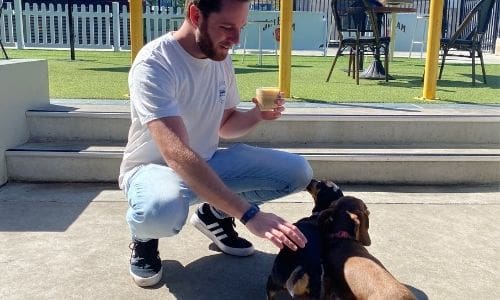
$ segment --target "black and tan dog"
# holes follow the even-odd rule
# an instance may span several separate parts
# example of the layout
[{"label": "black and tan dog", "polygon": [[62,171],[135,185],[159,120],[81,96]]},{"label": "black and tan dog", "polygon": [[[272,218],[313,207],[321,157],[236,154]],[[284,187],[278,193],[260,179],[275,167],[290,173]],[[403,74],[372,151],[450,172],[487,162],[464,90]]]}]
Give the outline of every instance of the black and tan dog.
[{"label": "black and tan dog", "polygon": [[319,181],[313,179],[308,186],[307,190],[312,196],[314,200],[314,206],[311,216],[301,219],[294,223],[306,237],[308,241],[304,248],[293,251],[287,248],[283,248],[279,253],[275,259],[271,274],[268,279],[267,286],[267,299],[319,299],[321,292],[321,282],[322,270],[320,253],[321,247],[317,219],[320,212],[326,209],[334,202],[343,196],[341,189],[331,181]]},{"label": "black and tan dog", "polygon": [[324,299],[366,299],[370,300],[387,299],[416,299],[410,290],[393,277],[386,269],[379,260],[370,254],[364,246],[370,246],[371,240],[368,232],[369,226],[369,211],[363,201],[355,197],[345,196],[336,201],[331,207],[321,213],[318,222],[323,243],[322,253],[324,270],[323,279]]}]

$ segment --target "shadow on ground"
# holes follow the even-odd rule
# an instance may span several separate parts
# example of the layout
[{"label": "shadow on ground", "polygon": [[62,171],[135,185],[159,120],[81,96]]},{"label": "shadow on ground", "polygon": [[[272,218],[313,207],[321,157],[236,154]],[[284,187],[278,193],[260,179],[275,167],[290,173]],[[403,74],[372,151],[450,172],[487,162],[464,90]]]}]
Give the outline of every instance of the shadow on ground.
[{"label": "shadow on ground", "polygon": [[0,219],[0,231],[7,232],[64,232],[71,226],[99,193],[104,189],[110,186],[106,184],[78,184],[78,192],[76,192],[75,184],[57,183],[53,184],[6,184],[0,188],[0,208],[2,217]]},{"label": "shadow on ground", "polygon": [[[174,260],[163,260],[163,276],[162,283],[152,288],[157,288],[166,287],[169,291],[176,299],[183,300],[197,299],[200,300],[210,300],[214,299],[223,300],[229,300],[238,299],[245,300],[266,299],[266,282],[276,255],[258,251],[253,256],[242,258],[229,256],[221,253],[209,256],[203,257],[185,266],[178,261]],[[427,295],[423,291],[408,285],[406,286],[414,293],[418,300],[428,300]],[[282,299],[288,299],[287,296]]]},{"label": "shadow on ground", "polygon": [[115,72],[128,73],[130,69],[130,67],[128,66],[122,66],[118,67],[112,67],[94,68],[84,68],[83,70],[97,71],[110,72]]},{"label": "shadow on ground", "polygon": [[179,262],[174,260],[163,260],[163,284],[176,299],[183,300],[197,299],[200,300],[209,300],[216,299],[221,300],[228,299],[265,299],[265,284],[273,262],[275,255],[258,251],[253,255],[245,258],[228,256],[224,254],[219,254],[203,257],[185,266]]}]

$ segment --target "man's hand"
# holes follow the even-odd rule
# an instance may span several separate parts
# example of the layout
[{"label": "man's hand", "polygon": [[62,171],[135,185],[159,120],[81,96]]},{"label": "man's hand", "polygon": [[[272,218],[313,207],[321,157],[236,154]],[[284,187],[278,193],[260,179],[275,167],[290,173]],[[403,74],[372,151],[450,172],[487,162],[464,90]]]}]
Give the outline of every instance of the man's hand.
[{"label": "man's hand", "polygon": [[266,238],[279,248],[281,249],[285,246],[295,251],[298,247],[303,248],[307,242],[306,238],[295,225],[291,224],[275,214],[267,213],[261,211],[246,223],[247,228],[254,234],[259,237]]},{"label": "man's hand", "polygon": [[277,119],[281,117],[281,113],[285,110],[284,103],[285,105],[285,99],[283,98],[283,94],[284,93],[280,92],[277,97],[275,101],[275,106],[273,110],[274,111],[260,111],[258,103],[256,98],[252,98],[252,102],[256,104],[256,108],[260,113],[260,118],[263,120],[273,120]]}]

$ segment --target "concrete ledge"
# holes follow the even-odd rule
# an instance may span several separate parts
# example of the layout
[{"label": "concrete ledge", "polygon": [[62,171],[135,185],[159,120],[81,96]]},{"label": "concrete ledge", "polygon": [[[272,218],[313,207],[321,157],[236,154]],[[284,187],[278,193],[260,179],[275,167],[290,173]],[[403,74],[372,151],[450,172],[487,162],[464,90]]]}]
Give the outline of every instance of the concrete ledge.
[{"label": "concrete ledge", "polygon": [[[431,115],[427,114],[413,115],[338,115],[315,113],[305,114],[287,113],[280,120],[260,124],[254,131],[246,136],[232,141],[251,143],[272,141],[274,144],[292,142],[350,143],[397,144],[422,143],[495,143],[500,144],[500,115],[498,110],[492,110],[483,114],[470,115]],[[66,112],[28,111],[29,127],[32,141],[111,141],[126,142],[130,123],[130,114],[125,112],[90,112],[78,111]]]},{"label": "concrete ledge", "polygon": [[[340,146],[315,144],[312,148],[303,148],[303,145],[290,145],[278,148],[284,151],[301,154],[310,162],[316,178],[332,179],[339,183],[396,184],[414,185],[419,184],[448,185],[464,184],[469,185],[491,185],[500,183],[500,148],[496,145],[457,145],[456,149],[449,146],[412,148],[399,145],[384,145],[384,147],[376,147],[372,145],[362,145]],[[72,143],[48,142],[50,143],[26,143],[6,152],[8,169],[13,171],[9,173],[11,180],[41,182],[116,182],[122,155],[123,147],[118,144],[96,145]]]},{"label": "concrete ledge", "polygon": [[6,149],[18,145],[27,141],[29,137],[29,133],[27,121],[25,114],[27,110],[49,103],[48,68],[47,61],[43,60],[11,59],[11,60],[0,60],[0,185],[5,183],[8,178],[6,163],[4,153]]}]

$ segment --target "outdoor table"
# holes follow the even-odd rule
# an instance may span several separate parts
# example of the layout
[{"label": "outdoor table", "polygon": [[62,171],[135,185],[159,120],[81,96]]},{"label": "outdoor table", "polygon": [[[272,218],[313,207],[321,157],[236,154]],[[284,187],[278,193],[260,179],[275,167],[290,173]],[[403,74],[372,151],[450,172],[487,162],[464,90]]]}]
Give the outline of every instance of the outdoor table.
[{"label": "outdoor table", "polygon": [[[379,7],[374,7],[370,9],[377,14],[391,14],[391,30],[390,35],[392,40],[389,47],[389,57],[391,56],[391,52],[393,52],[395,39],[396,27],[396,17],[395,17],[397,13],[407,13],[416,12],[416,8],[393,6],[383,6]],[[360,74],[360,78],[367,79],[385,79],[385,69],[380,59],[380,54],[375,52],[373,62]],[[388,74],[388,79],[393,79],[393,77]]]}]

